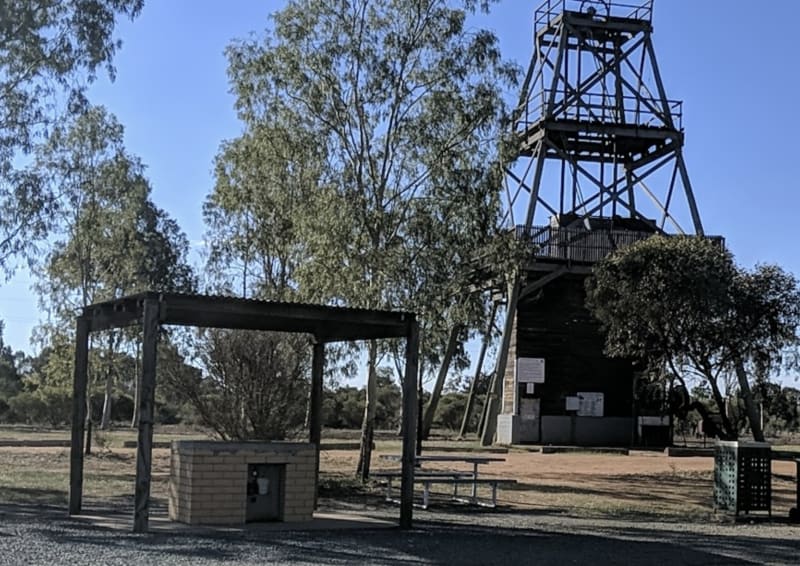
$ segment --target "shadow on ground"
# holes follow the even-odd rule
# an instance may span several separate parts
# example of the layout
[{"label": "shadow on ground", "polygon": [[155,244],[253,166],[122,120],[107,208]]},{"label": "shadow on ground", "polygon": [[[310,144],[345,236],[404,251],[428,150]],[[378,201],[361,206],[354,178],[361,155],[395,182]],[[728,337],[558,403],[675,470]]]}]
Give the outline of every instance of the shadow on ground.
[{"label": "shadow on ground", "polygon": [[[213,564],[235,561],[240,563],[351,564],[403,565],[408,564],[448,565],[499,564],[697,564],[796,564],[799,546],[796,530],[783,526],[766,525],[755,537],[752,525],[744,530],[729,526],[720,533],[673,528],[668,525],[646,527],[631,523],[593,526],[587,522],[574,529],[561,523],[549,527],[539,514],[537,526],[526,527],[526,514],[494,512],[491,518],[498,526],[479,526],[488,516],[463,513],[459,521],[475,523],[458,525],[446,520],[417,519],[415,529],[411,531],[392,529],[363,529],[344,531],[272,531],[260,529],[237,531],[215,531],[202,534],[177,532],[140,535],[104,529],[68,518],[63,507],[16,504],[0,506],[0,547],[15,537],[35,538],[40,543],[25,546],[47,549],[61,561],[80,562],[81,556],[101,557],[107,563],[137,562],[163,564],[175,563]],[[34,556],[29,562],[43,562],[46,556]]]}]

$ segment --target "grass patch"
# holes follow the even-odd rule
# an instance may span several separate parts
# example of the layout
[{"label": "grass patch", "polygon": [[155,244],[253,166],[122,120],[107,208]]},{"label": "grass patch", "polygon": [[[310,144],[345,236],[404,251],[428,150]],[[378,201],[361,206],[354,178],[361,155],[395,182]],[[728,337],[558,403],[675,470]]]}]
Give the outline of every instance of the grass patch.
[{"label": "grass patch", "polygon": [[321,473],[318,485],[318,493],[320,498],[341,499],[348,499],[361,498],[374,495],[374,491],[369,484],[362,483],[359,479],[349,475],[334,473]]}]

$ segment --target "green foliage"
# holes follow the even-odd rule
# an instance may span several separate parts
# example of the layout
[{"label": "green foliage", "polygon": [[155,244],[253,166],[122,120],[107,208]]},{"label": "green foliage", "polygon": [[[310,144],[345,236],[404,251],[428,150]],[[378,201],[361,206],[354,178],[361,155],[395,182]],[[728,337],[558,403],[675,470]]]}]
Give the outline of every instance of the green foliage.
[{"label": "green foliage", "polygon": [[782,387],[781,385],[763,380],[757,380],[754,390],[754,396],[765,419],[765,432],[775,435],[782,432],[800,432],[800,391],[792,387]]},{"label": "green foliage", "polygon": [[[505,126],[504,88],[515,84],[517,69],[502,60],[495,35],[468,25],[469,11],[488,8],[489,2],[432,0],[289,0],[273,17],[272,28],[263,39],[242,40],[228,47],[229,75],[245,134],[223,146],[216,163],[217,184],[205,207],[213,260],[223,266],[225,290],[240,288],[245,296],[302,300],[355,307],[396,309],[416,312],[421,325],[420,373],[426,375],[440,362],[451,327],[472,327],[484,317],[487,305],[476,293],[465,299],[475,258],[498,252],[496,227],[500,211],[498,193],[503,179],[502,136]],[[377,409],[374,370],[380,355],[389,352],[402,359],[396,343],[370,345],[362,447],[369,447]],[[467,364],[466,353],[460,348],[452,365],[457,368]],[[359,463],[366,476],[370,454],[366,448]]]},{"label": "green foliage", "polygon": [[[344,386],[333,389],[326,390],[323,401],[323,426],[330,428],[353,429],[360,428],[363,420],[365,388],[358,388],[351,386]],[[377,380],[377,404],[375,422],[375,428],[383,430],[389,430],[396,429],[400,423],[402,396],[399,386],[391,379],[390,375],[379,368]]]},{"label": "green foliage", "polygon": [[606,350],[610,355],[636,359],[654,368],[665,368],[685,385],[684,375],[695,375],[706,381],[728,432],[735,436],[735,426],[727,421],[726,409],[719,385],[721,379],[736,372],[740,364],[746,364],[754,375],[764,375],[778,367],[787,348],[795,347],[798,341],[796,333],[800,319],[800,293],[796,279],[777,266],[761,265],[750,271],[737,267],[731,254],[718,243],[705,238],[655,236],[618,251],[596,265],[592,276],[587,282],[587,306],[601,322],[606,333]]},{"label": "green foliage", "polygon": [[[188,240],[173,219],[150,200],[151,189],[140,160],[126,152],[124,145],[124,129],[114,116],[101,107],[89,107],[66,122],[55,127],[47,142],[37,147],[33,165],[61,197],[54,205],[50,226],[53,239],[49,253],[42,257],[36,287],[41,305],[50,313],[49,324],[38,329],[40,342],[54,346],[41,373],[49,383],[59,382],[68,387],[71,382],[73,352],[71,336],[76,313],[89,304],[143,291],[192,291],[195,285],[193,274],[187,263]],[[135,385],[136,381],[121,351],[133,348],[134,335],[117,329],[93,336],[95,347],[90,355],[90,388],[102,379],[106,384],[102,426],[109,426],[113,398],[122,392],[113,390],[124,380]]]},{"label": "green foliage", "polygon": [[671,356],[690,355],[699,361],[705,359],[717,346],[708,340],[716,338],[732,312],[728,290],[734,279],[735,267],[730,253],[711,242],[701,238],[681,237],[669,238],[657,236],[618,251],[596,265],[592,276],[587,282],[587,306],[602,323],[606,334],[606,350],[610,355],[646,360],[657,354]]},{"label": "green foliage", "polygon": [[241,287],[241,295],[287,300],[297,296],[295,269],[304,259],[300,233],[303,223],[314,217],[308,214],[309,193],[316,187],[320,173],[320,159],[313,139],[291,129],[258,125],[237,139],[223,144],[215,166],[216,187],[203,206],[204,218],[208,227],[209,257],[208,266],[215,286],[231,293]]},{"label": "green foliage", "polygon": [[283,335],[275,333],[220,330],[208,330],[203,333],[197,355],[203,366],[205,375],[184,371],[170,378],[172,390],[180,390],[193,406],[203,424],[213,430],[223,439],[283,439],[289,433],[301,427],[304,423],[310,366],[308,338],[295,335]]},{"label": "green foliage", "polygon": [[[0,320],[0,401],[7,403],[8,399],[20,391],[22,385],[21,378],[18,369],[19,362],[18,361],[20,354],[15,355],[9,346],[5,345],[3,338],[4,323]],[[3,411],[0,407],[0,416]]]},{"label": "green foliage", "polygon": [[[451,430],[459,430],[461,425],[467,400],[467,394],[460,392],[448,392],[443,395],[437,407],[437,411],[433,422],[438,426]],[[475,417],[475,411],[472,416]]]},{"label": "green foliage", "polygon": [[[499,207],[497,191],[501,185],[502,169],[497,149],[505,111],[502,88],[514,83],[516,69],[502,61],[494,34],[467,26],[468,10],[478,7],[473,1],[453,9],[443,0],[416,0],[412,2],[345,0],[332,3],[318,0],[292,0],[274,16],[274,28],[263,41],[247,39],[228,48],[229,72],[246,134],[224,147],[218,163],[218,186],[209,203],[218,203],[231,178],[237,178],[237,200],[244,202],[256,187],[263,195],[279,194],[284,172],[299,173],[288,177],[293,204],[254,212],[282,233],[276,241],[299,258],[291,262],[291,287],[310,300],[366,307],[407,309],[419,313],[424,327],[423,362],[430,367],[439,360],[451,324],[475,320],[485,307],[480,301],[465,303],[452,300],[468,286],[465,265],[492,245]],[[256,155],[265,156],[263,168],[247,163]]]},{"label": "green foliage", "polygon": [[71,122],[55,129],[48,142],[37,150],[36,165],[62,193],[54,216],[53,229],[58,238],[44,261],[45,270],[37,287],[43,302],[59,320],[72,326],[74,310],[92,303],[146,290],[189,291],[194,285],[192,274],[186,263],[188,241],[175,222],[150,200],[150,186],[144,175],[144,166],[137,158],[125,152],[122,125],[102,107],[91,107]]},{"label": "green foliage", "polygon": [[800,292],[795,278],[775,265],[763,265],[750,272],[736,266],[730,253],[717,243],[705,238],[656,236],[618,251],[596,265],[593,275],[587,282],[587,305],[604,326],[607,338],[606,347],[608,354],[645,360],[670,358],[698,371],[704,377],[717,369],[725,368],[738,356],[765,363],[796,342],[796,330],[800,321]]},{"label": "green foliage", "polygon": [[69,423],[71,419],[72,399],[69,392],[59,388],[44,388],[34,391],[23,391],[9,399],[9,415],[7,420],[14,422],[22,422],[28,424],[47,424],[51,426],[57,426]]},{"label": "green foliage", "polygon": [[0,5],[0,269],[10,273],[14,266],[12,259],[19,253],[32,254],[35,250],[35,243],[46,234],[51,206],[58,196],[46,184],[46,178],[34,169],[16,167],[15,158],[32,150],[37,140],[47,136],[49,128],[63,117],[81,110],[85,104],[85,84],[94,80],[98,69],[103,68],[113,78],[112,58],[121,44],[113,35],[117,16],[137,17],[144,0],[4,0]]}]

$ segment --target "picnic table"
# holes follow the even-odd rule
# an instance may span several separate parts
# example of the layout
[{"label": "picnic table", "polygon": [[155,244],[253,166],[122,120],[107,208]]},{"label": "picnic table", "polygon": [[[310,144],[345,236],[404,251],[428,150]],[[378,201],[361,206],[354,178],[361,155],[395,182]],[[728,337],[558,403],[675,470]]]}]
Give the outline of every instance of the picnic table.
[{"label": "picnic table", "polygon": [[[434,484],[448,484],[454,487],[453,500],[464,501],[458,497],[458,485],[467,485],[471,487],[471,496],[466,502],[478,505],[496,506],[497,485],[508,485],[515,484],[517,480],[479,477],[479,466],[496,462],[504,462],[505,458],[482,456],[426,455],[415,456],[415,464],[419,469],[415,474],[415,483],[423,483],[423,508],[427,508],[430,495],[430,486]],[[422,463],[459,463],[472,465],[472,472],[457,471],[427,470],[421,470]],[[387,500],[394,501],[391,495],[392,480],[401,477],[401,473],[397,471],[379,471],[370,475],[386,478],[387,484]],[[491,503],[487,505],[479,500],[477,491],[478,485],[489,485],[492,489]],[[401,461],[401,455],[397,454],[380,455],[382,460]]]}]

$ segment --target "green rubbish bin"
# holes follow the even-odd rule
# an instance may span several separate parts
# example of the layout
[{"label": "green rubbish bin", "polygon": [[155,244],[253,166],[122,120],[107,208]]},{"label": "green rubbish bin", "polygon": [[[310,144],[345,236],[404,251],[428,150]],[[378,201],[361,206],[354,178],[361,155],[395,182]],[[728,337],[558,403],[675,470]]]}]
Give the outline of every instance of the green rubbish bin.
[{"label": "green rubbish bin", "polygon": [[726,441],[717,441],[715,449],[714,488],[714,509],[718,512],[738,514],[740,513],[765,512],[771,516],[771,444],[760,442]]}]

